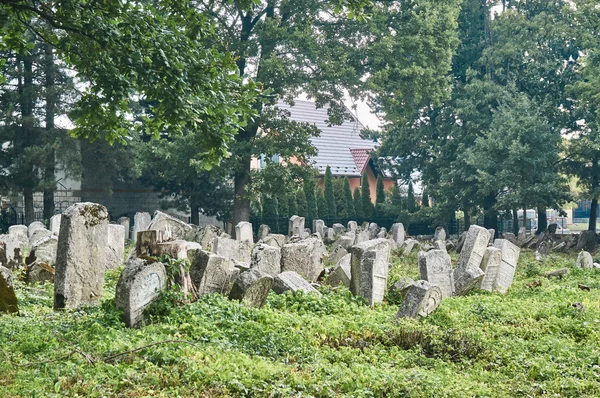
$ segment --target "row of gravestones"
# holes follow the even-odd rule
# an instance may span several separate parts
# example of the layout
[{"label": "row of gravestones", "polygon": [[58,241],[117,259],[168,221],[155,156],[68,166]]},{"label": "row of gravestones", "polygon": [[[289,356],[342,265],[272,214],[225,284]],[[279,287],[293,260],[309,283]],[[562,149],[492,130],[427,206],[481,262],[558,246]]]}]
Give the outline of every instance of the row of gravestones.
[{"label": "row of gravestones", "polygon": [[[512,284],[520,252],[520,248],[504,238],[493,241],[493,232],[478,226],[471,226],[459,246],[460,256],[457,264],[454,269],[444,243],[433,249],[419,252],[418,261],[421,280],[417,281],[407,280],[400,281],[395,287],[400,290],[404,298],[397,317],[404,317],[427,316],[436,309],[444,298],[462,295],[475,288],[495,292],[506,293]],[[438,240],[435,243],[444,241]]]}]

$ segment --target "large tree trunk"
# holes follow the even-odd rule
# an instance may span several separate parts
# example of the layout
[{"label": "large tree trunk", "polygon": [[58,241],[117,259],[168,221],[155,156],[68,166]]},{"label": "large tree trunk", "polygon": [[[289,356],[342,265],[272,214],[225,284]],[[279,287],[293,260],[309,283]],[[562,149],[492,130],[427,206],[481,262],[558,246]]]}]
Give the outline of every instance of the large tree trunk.
[{"label": "large tree trunk", "polygon": [[596,227],[598,212],[597,213],[598,205],[598,197],[595,193],[600,185],[598,161],[599,161],[599,157],[594,157],[592,165],[592,172],[591,191],[594,192],[594,196],[592,199],[588,229],[590,231],[596,231]]},{"label": "large tree trunk", "polygon": [[527,223],[527,206],[525,205],[523,205],[523,219],[522,226],[526,231]]},{"label": "large tree trunk", "polygon": [[469,229],[471,224],[470,215],[470,210],[467,208],[466,207],[463,211],[464,219],[464,229],[467,230]]},{"label": "large tree trunk", "polygon": [[496,231],[498,230],[498,226],[497,213],[495,209],[496,201],[496,196],[493,192],[488,194],[484,201],[484,227],[488,229],[493,229]]},{"label": "large tree trunk", "polygon": [[537,207],[538,217],[538,227],[536,233],[537,234],[538,234],[547,230],[548,224],[546,214],[546,206],[541,205]]},{"label": "large tree trunk", "polygon": [[193,201],[192,202],[190,206],[191,212],[191,224],[198,225],[199,225],[199,205]]},{"label": "large tree trunk", "polygon": [[25,223],[25,224],[29,225],[35,221],[34,210],[33,189],[30,187],[25,187],[23,196],[24,196]]},{"label": "large tree trunk", "polygon": [[514,235],[518,235],[519,229],[518,210],[517,208],[516,208],[512,210],[513,222],[513,231]]},{"label": "large tree trunk", "polygon": [[[22,55],[23,65],[23,84],[19,88],[22,121],[21,124],[24,143],[23,147],[26,148],[33,145],[34,137],[33,138],[34,121],[33,110],[35,105],[33,79],[33,59],[30,54]],[[34,214],[33,193],[35,183],[33,163],[29,163],[25,166],[23,182],[22,180],[24,201],[25,219],[27,226],[35,220]]]},{"label": "large tree trunk", "polygon": [[46,80],[45,84],[46,92],[46,113],[45,117],[46,129],[46,139],[49,153],[47,155],[44,170],[43,211],[43,218],[49,220],[54,214],[55,207],[54,198],[54,193],[56,188],[55,171],[55,149],[54,145],[55,131],[55,99],[54,88],[55,84],[54,69],[54,61],[52,49],[50,45],[46,44],[44,49],[45,51],[45,70]]}]

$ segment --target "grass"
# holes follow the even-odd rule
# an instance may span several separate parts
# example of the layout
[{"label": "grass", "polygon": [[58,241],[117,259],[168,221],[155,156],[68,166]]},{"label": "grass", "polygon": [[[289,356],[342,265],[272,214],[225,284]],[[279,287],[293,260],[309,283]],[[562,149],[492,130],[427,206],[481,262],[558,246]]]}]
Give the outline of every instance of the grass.
[{"label": "grass", "polygon": [[[34,396],[207,397],[334,397],[411,397],[600,396],[600,271],[574,269],[575,256],[551,256],[544,264],[536,263],[533,252],[522,252],[513,288],[505,295],[476,291],[466,296],[445,300],[437,311],[428,318],[393,322],[400,300],[390,292],[386,303],[371,308],[344,289],[321,288],[322,297],[271,294],[264,309],[251,309],[216,295],[206,296],[191,305],[171,309],[141,329],[125,329],[114,306],[114,289],[120,270],[107,273],[103,305],[72,311],[52,311],[52,285],[29,287],[18,283],[21,314],[0,316],[0,397]],[[403,277],[418,278],[417,260],[414,256],[406,258],[395,257],[389,285]],[[565,278],[552,280],[539,277],[537,273],[568,266],[571,270]],[[171,340],[114,358],[108,357],[143,346]],[[537,278],[543,283],[539,288],[525,287]],[[591,286],[590,293],[577,288],[580,283]],[[584,310],[573,307],[574,302],[583,304]]]}]

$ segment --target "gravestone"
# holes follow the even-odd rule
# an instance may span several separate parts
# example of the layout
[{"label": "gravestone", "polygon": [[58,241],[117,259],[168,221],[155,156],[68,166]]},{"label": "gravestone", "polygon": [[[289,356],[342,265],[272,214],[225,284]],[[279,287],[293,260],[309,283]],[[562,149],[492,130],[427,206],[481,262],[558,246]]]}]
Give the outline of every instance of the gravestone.
[{"label": "gravestone", "polygon": [[52,216],[49,221],[49,229],[54,235],[58,236],[60,231],[60,225],[62,216],[61,214],[57,214],[53,216]]},{"label": "gravestone", "polygon": [[337,224],[333,224],[332,226],[335,235],[339,235],[345,232],[345,228],[342,224],[336,223]]},{"label": "gravestone", "polygon": [[235,300],[238,300],[246,304],[251,307],[259,308],[263,306],[266,300],[273,283],[273,277],[263,272],[256,268],[253,268],[248,271],[242,272],[235,280],[228,298]]},{"label": "gravestone", "polygon": [[180,260],[184,260],[188,258],[187,254],[189,250],[201,249],[198,244],[190,246],[190,242],[182,240],[175,240],[173,241],[161,242],[157,244],[156,248],[159,256],[166,255],[173,259]]},{"label": "gravestone", "polygon": [[581,232],[578,239],[576,249],[578,251],[583,249],[587,251],[594,251],[596,247],[597,243],[597,236],[595,231],[586,231]]},{"label": "gravestone", "polygon": [[251,262],[250,267],[256,268],[272,276],[278,275],[281,271],[281,249],[264,244],[257,244],[252,251]]},{"label": "gravestone", "polygon": [[163,232],[163,238],[166,240],[194,240],[197,230],[193,226],[165,213],[158,211],[156,211],[152,220],[146,229],[151,230],[158,230]]},{"label": "gravestone", "polygon": [[253,235],[252,224],[248,222],[243,221],[238,223],[235,227],[235,231],[236,241],[243,242],[251,246],[254,244]]},{"label": "gravestone", "polygon": [[27,283],[31,284],[47,282],[54,283],[54,269],[50,266],[44,263],[39,263],[35,262],[28,267],[26,273],[26,279]]},{"label": "gravestone", "polygon": [[500,268],[502,264],[502,252],[499,248],[495,247],[487,247],[481,265],[481,269],[485,274],[481,281],[479,288],[486,291],[493,292],[495,289],[497,276]]},{"label": "gravestone", "polygon": [[495,290],[505,294],[512,284],[519,257],[520,251],[519,247],[504,239],[496,239],[494,246],[502,251],[502,262],[497,274],[496,281]]},{"label": "gravestone", "polygon": [[438,240],[437,240],[433,242],[433,245],[432,249],[439,250],[441,250],[447,253],[448,252],[447,248],[447,244],[446,241]]},{"label": "gravestone", "polygon": [[550,242],[548,241],[544,241],[539,244],[539,245],[536,251],[536,259],[539,261],[544,261],[547,257],[548,256],[551,249]]},{"label": "gravestone", "polygon": [[391,243],[386,239],[376,239],[363,242],[351,248],[351,283],[350,290],[356,296],[361,296],[365,298],[371,306],[375,303],[382,302],[386,291],[390,257]]},{"label": "gravestone", "polygon": [[32,236],[38,229],[46,229],[45,225],[41,222],[37,221],[34,221],[28,226],[27,231],[27,235],[30,240]]},{"label": "gravestone", "polygon": [[341,235],[333,245],[334,249],[336,247],[341,247],[347,250],[349,250],[354,244],[354,239],[350,236],[343,235],[342,237]]},{"label": "gravestone", "polygon": [[20,242],[19,236],[7,234],[8,235],[0,235],[0,244],[2,244],[0,258],[1,265],[7,268],[12,269],[16,269],[23,265],[23,259],[24,245]]},{"label": "gravestone", "polygon": [[11,235],[21,236],[27,238],[28,238],[28,229],[26,226],[22,225],[13,225],[8,228],[8,234]]},{"label": "gravestone", "polygon": [[348,253],[338,261],[336,266],[330,274],[327,279],[328,284],[335,287],[336,286],[343,285],[349,288],[351,281],[351,255],[352,254]]},{"label": "gravestone", "polygon": [[407,256],[411,254],[415,248],[418,248],[419,244],[417,240],[411,239],[407,239],[404,243],[403,256]]},{"label": "gravestone", "polygon": [[368,227],[369,235],[369,239],[372,240],[376,239],[377,235],[378,234],[380,229],[378,225],[375,223],[370,223]]},{"label": "gravestone", "polygon": [[108,236],[108,213],[105,207],[94,203],[84,202],[71,205],[63,214],[58,242],[55,272],[54,297],[54,309],[76,308],[82,305],[91,304],[101,299],[104,281],[105,263],[105,252]]},{"label": "gravestone", "polygon": [[263,243],[267,244],[267,245],[275,247],[282,248],[286,241],[286,236],[281,234],[270,234],[265,238],[263,238]]},{"label": "gravestone", "polygon": [[378,233],[377,236],[378,240],[379,238],[383,239],[387,239],[387,231],[385,227],[382,227]]},{"label": "gravestone", "polygon": [[6,267],[0,266],[0,313],[15,313],[19,311],[18,306],[18,302],[14,288],[14,285],[12,271]]},{"label": "gravestone", "polygon": [[135,249],[136,256],[140,258],[148,256],[159,256],[158,244],[163,241],[162,231],[152,230],[146,231],[140,231],[138,232],[135,240],[136,244],[136,251]]},{"label": "gravestone", "polygon": [[48,237],[57,236],[59,235],[53,235],[53,234],[50,230],[43,228],[36,228],[29,238],[29,242],[32,247],[37,245],[38,242]]},{"label": "gravestone", "polygon": [[456,252],[459,253],[462,251],[462,248],[465,242],[467,234],[467,231],[464,231],[459,237],[459,238],[456,245]]},{"label": "gravestone", "polygon": [[337,264],[338,261],[349,253],[348,252],[347,250],[341,246],[335,246],[331,251],[326,261],[329,264]]},{"label": "gravestone", "polygon": [[189,273],[192,281],[197,290],[198,296],[213,293],[228,294],[230,287],[230,280],[234,270],[233,263],[228,259],[219,255],[201,250],[193,250],[187,253],[191,264]]},{"label": "gravestone", "polygon": [[293,271],[284,271],[275,277],[273,283],[272,288],[274,292],[278,294],[282,294],[288,291],[295,293],[298,291],[302,291],[305,293],[311,293],[319,295],[321,294],[307,281],[300,275]]},{"label": "gravestone", "polygon": [[200,244],[203,249],[208,251],[212,251],[212,246],[214,239],[222,234],[221,229],[213,225],[208,225],[198,229],[195,239],[196,242]]},{"label": "gravestone", "polygon": [[295,215],[290,218],[289,222],[288,231],[289,236],[301,236],[305,228],[305,219],[306,218]]},{"label": "gravestone", "polygon": [[55,236],[51,236],[38,241],[36,244],[31,250],[26,260],[26,264],[30,265],[34,263],[42,263],[52,267],[56,264],[57,258],[58,243],[59,239]]},{"label": "gravestone", "polygon": [[457,295],[465,294],[469,290],[474,287],[478,286],[480,281],[483,277],[483,272],[480,267],[486,249],[490,238],[490,234],[488,230],[476,225],[472,225],[467,233],[463,247],[461,251],[459,260],[454,273],[454,281],[455,285],[454,292]]},{"label": "gravestone", "polygon": [[414,318],[418,316],[426,317],[438,308],[441,303],[443,296],[440,288],[425,281],[421,280],[413,283],[408,286],[402,303],[396,316],[396,319],[401,318]]},{"label": "gravestone", "polygon": [[517,241],[520,246],[522,246],[526,243],[528,239],[527,232],[525,227],[521,227],[518,232]]},{"label": "gravestone", "polygon": [[359,228],[356,233],[356,235],[354,243],[355,245],[370,240],[370,234],[369,230],[364,230],[361,228]]},{"label": "gravestone", "polygon": [[107,243],[105,251],[105,263],[106,269],[113,269],[123,264],[124,260],[125,227],[117,224],[108,224],[108,230]]},{"label": "gravestone", "polygon": [[402,278],[402,279],[398,281],[393,284],[390,290],[393,292],[397,292],[398,295],[403,298],[405,297],[408,291],[408,288],[416,282],[413,279],[409,278]]},{"label": "gravestone", "polygon": [[119,279],[116,287],[115,302],[117,308],[123,310],[123,320],[128,327],[137,327],[144,321],[144,309],[158,299],[161,291],[165,290],[167,285],[167,277],[165,267],[162,263],[158,262],[148,263],[144,260],[140,259],[135,259],[127,263]]},{"label": "gravestone", "polygon": [[239,241],[232,239],[220,236],[215,238],[213,245],[212,252],[216,254],[224,257],[233,261],[237,261],[249,263],[251,262],[251,248],[247,242],[243,241]]},{"label": "gravestone", "polygon": [[356,231],[358,228],[357,222],[355,221],[349,221],[347,224],[347,230],[350,231]]},{"label": "gravestone", "polygon": [[150,214],[146,212],[137,212],[134,216],[134,224],[132,234],[132,239],[136,242],[138,232],[147,231],[152,219]]},{"label": "gravestone", "polygon": [[397,223],[393,224],[391,229],[392,239],[396,245],[397,248],[401,248],[403,246],[405,239],[405,231],[404,227],[402,223]]},{"label": "gravestone", "polygon": [[438,250],[432,250],[428,252],[420,252],[418,259],[420,274],[420,278],[434,284],[440,288],[443,297],[452,297],[454,292],[454,285],[452,263],[450,257],[446,251]]},{"label": "gravestone", "polygon": [[488,231],[490,234],[490,238],[488,246],[490,246],[494,244],[496,232],[495,229],[488,229]]},{"label": "gravestone", "polygon": [[259,226],[258,235],[259,239],[263,239],[267,237],[270,233],[270,227],[267,225],[263,224]]},{"label": "gravestone", "polygon": [[335,232],[333,228],[327,228],[325,231],[325,233],[324,242],[329,244],[334,242],[335,240]]},{"label": "gravestone", "polygon": [[472,289],[477,287],[481,285],[481,282],[484,276],[484,272],[479,268],[473,268],[469,267],[458,275],[454,281],[455,285],[455,295],[464,295]]},{"label": "gravestone", "polygon": [[322,270],[322,259],[325,253],[324,243],[319,240],[314,238],[310,238],[301,241],[284,245],[281,252],[281,272],[292,271],[296,272],[310,282],[315,282]]},{"label": "gravestone", "polygon": [[436,241],[445,241],[446,239],[446,232],[444,228],[440,226],[438,226],[435,231],[433,240]]},{"label": "gravestone", "polygon": [[577,258],[576,265],[578,268],[588,269],[593,268],[593,264],[594,262],[592,257],[590,253],[586,251],[581,251],[578,256]]},{"label": "gravestone", "polygon": [[131,229],[130,224],[130,218],[128,217],[121,217],[117,220],[117,224],[121,225],[125,229],[124,238],[124,243],[126,243],[130,238]]},{"label": "gravestone", "polygon": [[312,230],[314,233],[318,233],[323,239],[325,236],[325,230],[326,228],[325,223],[323,220],[317,219],[318,220],[313,220],[313,226]]}]

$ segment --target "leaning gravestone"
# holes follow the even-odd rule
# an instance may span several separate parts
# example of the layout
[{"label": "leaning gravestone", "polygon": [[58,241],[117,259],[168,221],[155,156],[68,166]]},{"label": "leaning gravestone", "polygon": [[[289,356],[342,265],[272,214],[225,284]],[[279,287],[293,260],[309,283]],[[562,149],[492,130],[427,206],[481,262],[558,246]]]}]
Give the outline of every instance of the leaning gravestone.
[{"label": "leaning gravestone", "polygon": [[58,236],[58,235],[60,231],[60,227],[62,215],[60,214],[56,214],[50,218],[49,225],[49,229],[54,235]]},{"label": "leaning gravestone", "polygon": [[171,258],[179,260],[184,260],[188,258],[187,253],[189,249],[202,249],[198,243],[190,245],[191,242],[189,242],[182,240],[173,240],[175,241],[161,242],[157,244],[157,252],[161,255],[166,255]]},{"label": "leaning gravestone", "polygon": [[219,255],[201,250],[192,250],[187,253],[191,263],[189,274],[195,286],[199,296],[211,293],[227,294],[229,291],[229,285],[231,277],[234,271],[233,263],[228,259]]},{"label": "leaning gravestone", "polygon": [[134,225],[132,233],[132,239],[136,242],[138,232],[145,231],[149,229],[148,227],[151,221],[151,215],[146,212],[137,212],[134,216]]},{"label": "leaning gravestone", "polygon": [[512,284],[520,252],[520,248],[507,240],[501,239],[496,239],[493,247],[499,248],[502,252],[502,262],[496,278],[495,290],[505,294]]},{"label": "leaning gravestone", "polygon": [[124,260],[124,252],[125,230],[124,226],[115,224],[108,224],[108,232],[105,259],[105,263],[106,269],[113,269],[121,265]]},{"label": "leaning gravestone", "polygon": [[245,243],[249,245],[254,245],[253,236],[252,224],[248,222],[243,221],[238,223],[235,227],[235,236],[237,241]]},{"label": "leaning gravestone", "polygon": [[330,274],[327,279],[327,283],[332,286],[336,286],[343,285],[349,288],[351,281],[351,254],[347,254],[338,261],[336,266]]},{"label": "leaning gravestone", "polygon": [[212,251],[212,245],[216,237],[220,236],[223,232],[219,228],[213,225],[209,225],[198,229],[195,241],[200,244],[203,249],[208,251]]},{"label": "leaning gravestone", "polygon": [[55,273],[54,298],[54,309],[76,308],[82,305],[93,303],[101,299],[104,281],[105,263],[105,249],[107,244],[108,228],[108,212],[104,206],[93,203],[84,202],[71,205],[63,214],[58,243]]},{"label": "leaning gravestone", "polygon": [[158,244],[163,241],[162,231],[151,230],[149,231],[140,231],[138,232],[135,240],[136,244],[135,255],[140,258],[148,256],[159,256]]},{"label": "leaning gravestone", "polygon": [[272,287],[273,291],[278,294],[282,294],[288,291],[295,293],[298,291],[302,291],[305,293],[312,293],[320,295],[320,293],[307,281],[300,275],[293,271],[285,271],[276,276],[274,279]]},{"label": "leaning gravestone", "polygon": [[120,217],[117,221],[117,225],[118,224],[124,227],[125,231],[124,238],[124,243],[131,238],[130,237],[130,218],[125,216],[124,217]]},{"label": "leaning gravestone", "polygon": [[349,221],[347,224],[347,230],[349,231],[353,231],[355,232],[357,230],[358,226],[356,221]]},{"label": "leaning gravestone", "polygon": [[590,253],[586,251],[581,251],[578,256],[577,259],[576,264],[578,268],[588,269],[593,268],[593,259]]},{"label": "leaning gravestone", "polygon": [[313,237],[301,241],[284,245],[281,252],[281,271],[295,271],[310,282],[315,282],[323,269],[321,261],[325,253],[323,242]]},{"label": "leaning gravestone", "polygon": [[370,240],[370,234],[369,230],[364,230],[361,228],[356,231],[354,245],[359,244],[366,241]]},{"label": "leaning gravestone", "polygon": [[342,258],[348,254],[348,252],[344,247],[340,246],[335,246],[330,252],[330,253],[326,261],[329,264],[337,264],[338,261]]},{"label": "leaning gravestone", "polygon": [[0,312],[9,313],[13,313],[18,312],[18,303],[13,284],[13,278],[12,271],[7,268],[0,266]]},{"label": "leaning gravestone", "polygon": [[479,288],[490,292],[494,291],[499,270],[502,264],[502,252],[499,248],[495,247],[487,247],[480,268],[485,274],[481,281]]},{"label": "leaning gravestone", "polygon": [[38,241],[32,249],[30,253],[26,260],[26,264],[30,265],[34,263],[42,263],[52,267],[56,264],[57,258],[58,242],[58,238],[55,236],[51,236]]},{"label": "leaning gravestone", "polygon": [[393,224],[391,229],[392,239],[396,245],[397,248],[401,248],[403,246],[405,239],[405,231],[404,227],[402,223],[397,223]]},{"label": "leaning gravestone", "polygon": [[474,287],[478,286],[484,274],[480,267],[486,249],[490,238],[490,234],[488,230],[476,225],[472,225],[467,233],[457,266],[454,272],[454,281],[455,285],[454,292],[457,295],[464,294]]},{"label": "leaning gravestone", "polygon": [[272,276],[278,275],[281,271],[281,249],[264,244],[258,244],[253,248],[251,259],[251,268],[256,268]]},{"label": "leaning gravestone", "polygon": [[263,306],[266,300],[273,283],[273,277],[255,268],[241,273],[235,280],[229,296],[230,299],[238,300],[252,307],[259,308]]},{"label": "leaning gravestone", "polygon": [[239,241],[224,237],[216,237],[213,243],[212,251],[216,254],[224,257],[233,261],[249,263],[251,262],[251,247],[246,241]]},{"label": "leaning gravestone", "polygon": [[196,230],[193,226],[167,214],[159,211],[156,211],[152,220],[148,226],[147,230],[158,230],[163,232],[163,236],[165,240],[193,240],[196,234]]},{"label": "leaning gravestone", "polygon": [[420,280],[408,285],[408,287],[402,303],[396,316],[396,319],[401,318],[414,318],[418,316],[426,317],[438,308],[441,303],[443,296],[440,288],[426,281]]},{"label": "leaning gravestone", "polygon": [[360,243],[351,248],[351,283],[350,290],[356,296],[362,296],[372,305],[375,303],[382,302],[386,291],[390,257],[391,243],[386,239],[376,239]]},{"label": "leaning gravestone", "polygon": [[290,236],[301,236],[305,228],[305,219],[306,218],[295,215],[289,219],[288,234]]},{"label": "leaning gravestone", "polygon": [[57,236],[59,235],[54,235],[50,230],[43,228],[36,228],[34,232],[30,235],[29,240],[31,247],[36,246],[38,242],[48,237]]},{"label": "leaning gravestone", "polygon": [[23,264],[23,258],[24,246],[18,236],[9,234],[7,235],[0,235],[0,244],[2,243],[6,246],[3,246],[4,252],[3,254],[0,254],[0,260],[5,267],[11,269],[15,269],[19,267]]},{"label": "leaning gravestone", "polygon": [[454,284],[451,258],[446,251],[438,250],[432,250],[428,252],[420,252],[418,260],[421,279],[433,284],[439,287],[444,298],[453,296]]},{"label": "leaning gravestone", "polygon": [[270,246],[282,248],[283,246],[286,242],[286,236],[282,234],[269,234],[267,237],[263,238],[263,243],[264,243]]},{"label": "leaning gravestone", "polygon": [[160,292],[166,288],[167,277],[165,267],[161,262],[155,262],[148,264],[146,260],[136,259],[128,262],[119,279],[116,288],[115,300],[117,308],[123,310],[123,315],[124,321],[128,327],[138,327],[144,318],[143,310],[158,299]]},{"label": "leaning gravestone", "polygon": [[417,241],[413,239],[407,239],[404,243],[403,255],[406,256],[410,255],[414,249],[418,247],[418,241]]}]

